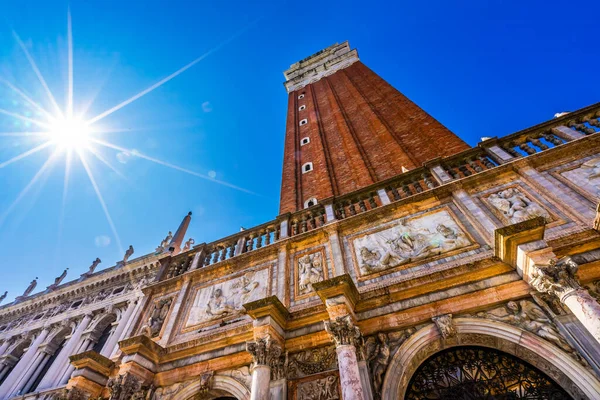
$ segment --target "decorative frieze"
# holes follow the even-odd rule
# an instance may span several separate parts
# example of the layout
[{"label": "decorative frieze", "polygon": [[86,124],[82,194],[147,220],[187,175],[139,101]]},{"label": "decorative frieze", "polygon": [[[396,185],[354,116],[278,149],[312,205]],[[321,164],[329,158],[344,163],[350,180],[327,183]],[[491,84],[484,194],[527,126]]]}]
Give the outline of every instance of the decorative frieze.
[{"label": "decorative frieze", "polygon": [[340,399],[340,386],[339,377],[335,375],[329,375],[329,376],[318,379],[302,382],[297,385],[297,400],[336,400]]},{"label": "decorative frieze", "polygon": [[334,346],[328,346],[308,350],[301,352],[289,355],[288,370],[288,378],[292,379],[301,378],[310,375],[312,375],[331,370],[334,370],[338,368],[336,352]]}]

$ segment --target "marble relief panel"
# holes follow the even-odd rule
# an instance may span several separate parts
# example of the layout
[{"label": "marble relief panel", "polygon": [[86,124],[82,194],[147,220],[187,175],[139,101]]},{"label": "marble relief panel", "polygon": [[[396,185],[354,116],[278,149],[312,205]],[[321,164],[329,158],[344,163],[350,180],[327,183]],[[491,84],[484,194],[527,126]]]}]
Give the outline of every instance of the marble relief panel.
[{"label": "marble relief panel", "polygon": [[415,217],[403,218],[376,230],[361,234],[350,240],[355,267],[359,276],[363,276],[402,269],[406,269],[418,262],[451,255],[459,251],[465,251],[477,245],[474,240],[460,223],[454,214],[447,206]]},{"label": "marble relief panel", "polygon": [[327,262],[324,248],[319,249],[306,252],[295,255],[294,260],[294,278],[295,298],[296,300],[307,297],[315,293],[314,292],[312,284],[316,283],[328,278]]},{"label": "marble relief panel", "polygon": [[192,289],[190,298],[192,302],[184,319],[184,331],[233,319],[245,312],[243,304],[267,297],[270,292],[270,278],[269,267],[257,270],[246,272],[233,278],[212,283]]},{"label": "marble relief panel", "polygon": [[577,164],[566,169],[560,170],[553,174],[556,177],[568,185],[593,202],[600,200],[600,156],[597,155],[581,163]]},{"label": "marble relief panel", "polygon": [[526,192],[523,188],[517,185],[512,185],[482,196],[482,199],[486,205],[504,225],[510,225],[538,217],[543,217],[548,224],[556,219],[530,194]]},{"label": "marble relief panel", "polygon": [[339,375],[337,371],[324,374],[315,375],[297,380],[288,381],[289,398],[297,400],[339,400],[342,398],[341,393],[341,389]]}]

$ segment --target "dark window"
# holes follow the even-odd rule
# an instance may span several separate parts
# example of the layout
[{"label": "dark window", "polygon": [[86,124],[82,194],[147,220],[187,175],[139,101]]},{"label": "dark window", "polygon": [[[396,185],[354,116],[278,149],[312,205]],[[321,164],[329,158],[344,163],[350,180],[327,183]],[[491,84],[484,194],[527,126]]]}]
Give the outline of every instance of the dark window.
[{"label": "dark window", "polygon": [[36,390],[37,387],[42,379],[58,356],[62,350],[66,341],[66,338],[64,338],[60,344],[57,349],[54,353],[45,363],[43,367],[36,377],[32,384],[26,392],[26,393],[30,393]]},{"label": "dark window", "polygon": [[98,340],[94,345],[92,349],[98,353],[100,353],[102,349],[106,343],[111,334],[112,329],[112,325],[108,323],[108,325],[104,330]]},{"label": "dark window", "polygon": [[542,372],[525,362],[511,355],[489,348],[471,346],[473,347],[455,347],[435,354],[420,365],[410,381],[405,399],[410,400],[551,400],[561,400],[572,399],[563,389]]}]

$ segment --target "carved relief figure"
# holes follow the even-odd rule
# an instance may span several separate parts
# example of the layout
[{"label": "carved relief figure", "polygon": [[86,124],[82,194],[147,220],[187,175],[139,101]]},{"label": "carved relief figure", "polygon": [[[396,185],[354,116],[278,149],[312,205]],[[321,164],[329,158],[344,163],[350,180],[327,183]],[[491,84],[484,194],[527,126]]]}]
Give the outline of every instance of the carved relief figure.
[{"label": "carved relief figure", "polygon": [[471,242],[447,211],[445,210],[409,220],[403,220],[398,225],[376,233],[366,235],[354,240],[354,247],[360,270],[363,275],[383,270],[444,253],[470,245]]},{"label": "carved relief figure", "polygon": [[300,383],[298,386],[297,398],[304,400],[336,400],[340,399],[339,390],[339,381],[338,377],[334,375],[329,375],[331,376],[311,381]]},{"label": "carved relief figure", "polygon": [[155,303],[151,315],[148,320],[148,324],[142,328],[143,333],[146,334],[150,333],[149,337],[155,337],[159,335],[168,314],[170,306],[172,303],[173,298],[167,298],[159,301]]},{"label": "carved relief figure", "polygon": [[550,214],[539,205],[532,201],[517,188],[509,188],[493,194],[488,197],[488,200],[492,205],[502,216],[506,223],[512,224],[525,221],[537,217],[544,217],[547,222],[551,220]]},{"label": "carved relief figure", "polygon": [[567,352],[572,352],[573,350],[567,342],[562,337],[550,320],[539,306],[528,300],[522,300],[518,302],[513,301],[509,301],[505,306],[485,312],[481,312],[476,315],[478,317],[490,319],[511,324],[533,333],[553,343]]},{"label": "carved relief figure", "polygon": [[335,348],[334,346],[329,346],[308,350],[293,354],[289,356],[288,371],[288,378],[297,378],[331,370],[337,369],[337,358]]},{"label": "carved relief figure", "polygon": [[322,253],[316,253],[305,255],[298,259],[298,288],[299,294],[305,294],[313,291],[312,284],[323,280],[324,275]]},{"label": "carved relief figure", "polygon": [[372,379],[375,399],[380,399],[383,382],[388,365],[390,361],[398,349],[410,336],[416,332],[416,328],[409,328],[404,330],[394,332],[386,333],[381,332],[374,336],[368,337],[365,342],[366,360],[369,365],[369,369],[372,376]]},{"label": "carved relief figure", "polygon": [[443,339],[448,339],[446,338],[452,337],[456,335],[456,329],[453,322],[452,318],[452,314],[446,314],[438,316],[432,318],[432,322],[433,321],[437,327]]},{"label": "carved relief figure", "polygon": [[185,327],[235,316],[245,312],[243,304],[265,297],[267,293],[269,275],[268,270],[264,269],[256,272],[249,272],[240,277],[203,288],[198,290],[191,308],[187,322]]}]

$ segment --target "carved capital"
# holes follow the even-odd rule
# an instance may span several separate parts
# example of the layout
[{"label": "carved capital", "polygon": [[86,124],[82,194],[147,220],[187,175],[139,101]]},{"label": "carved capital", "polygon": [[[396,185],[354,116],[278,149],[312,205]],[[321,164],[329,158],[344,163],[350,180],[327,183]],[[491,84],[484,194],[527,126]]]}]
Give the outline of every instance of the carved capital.
[{"label": "carved capital", "polygon": [[281,356],[282,350],[281,346],[275,341],[273,341],[269,335],[254,341],[250,341],[246,343],[246,349],[252,356],[254,365],[271,366],[275,360],[276,360]]},{"label": "carved capital", "polygon": [[359,328],[355,325],[350,316],[343,317],[339,317],[334,320],[324,321],[324,325],[326,332],[330,335],[336,346],[351,345],[356,347],[357,349],[362,347],[363,339]]},{"label": "carved capital", "polygon": [[542,293],[548,293],[556,296],[562,301],[565,296],[575,291],[583,290],[576,277],[578,266],[569,256],[559,260],[554,259],[550,261],[549,265],[544,267],[538,266],[532,274],[530,284],[533,288]]},{"label": "carved capital", "polygon": [[447,339],[456,335],[456,329],[453,322],[452,314],[446,314],[438,316],[432,318],[432,322],[433,321],[437,327],[443,339]]}]

